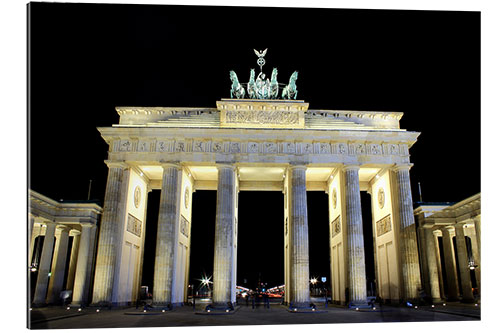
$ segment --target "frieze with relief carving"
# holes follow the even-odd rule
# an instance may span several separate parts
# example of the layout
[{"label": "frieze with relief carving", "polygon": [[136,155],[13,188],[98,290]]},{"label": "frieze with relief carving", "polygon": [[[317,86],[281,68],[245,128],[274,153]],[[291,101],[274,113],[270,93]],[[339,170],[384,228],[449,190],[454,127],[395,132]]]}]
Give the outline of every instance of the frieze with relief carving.
[{"label": "frieze with relief carving", "polygon": [[240,110],[227,110],[225,114],[225,122],[228,124],[268,124],[291,125],[295,125],[299,124],[300,116],[298,111],[258,111],[256,112]]},{"label": "frieze with relief carving", "polygon": [[341,232],[340,217],[339,215],[335,220],[331,222],[331,237],[333,238]]},{"label": "frieze with relief carving", "polygon": [[189,221],[182,215],[181,214],[180,229],[181,234],[185,236],[185,237],[189,237]]},{"label": "frieze with relief carving", "polygon": [[265,141],[261,142],[251,141],[224,141],[218,140],[212,141],[193,138],[186,138],[182,140],[166,139],[151,140],[137,139],[125,139],[115,141],[114,148],[114,152],[127,153],[139,152],[140,153],[154,152],[165,153],[205,153],[209,152],[216,153],[245,154],[261,153],[266,154],[322,155],[381,156],[400,156],[403,162],[409,162],[409,156],[405,152],[408,150],[407,145],[399,144],[356,143],[336,142],[287,142]]},{"label": "frieze with relief carving", "polygon": [[137,237],[141,237],[142,223],[141,221],[132,215],[130,214],[128,214],[127,225],[127,231],[137,236]]},{"label": "frieze with relief carving", "polygon": [[376,222],[376,231],[377,237],[379,237],[391,231],[392,229],[391,221],[391,217],[392,216],[388,215]]}]

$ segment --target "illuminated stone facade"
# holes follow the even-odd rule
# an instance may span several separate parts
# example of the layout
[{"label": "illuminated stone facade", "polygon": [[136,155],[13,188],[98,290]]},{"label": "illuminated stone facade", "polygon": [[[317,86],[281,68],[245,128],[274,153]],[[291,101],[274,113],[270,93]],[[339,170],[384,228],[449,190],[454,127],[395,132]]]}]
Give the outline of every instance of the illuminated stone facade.
[{"label": "illuminated stone facade", "polygon": [[[187,300],[191,226],[192,192],[198,190],[217,190],[217,207],[214,264],[214,307],[235,302],[236,286],[237,216],[238,192],[255,190],[280,191],[284,194],[285,221],[275,223],[283,223],[285,263],[285,301],[292,306],[307,308],[309,304],[309,265],[306,191],[324,191],[329,194],[330,230],[331,283],[333,301],[340,304],[366,305],[365,255],[375,255],[378,292],[383,299],[397,301],[416,298],[421,287],[416,236],[408,172],[410,168],[409,150],[420,134],[400,129],[401,112],[321,110],[308,110],[308,104],[302,101],[234,100],[217,101],[217,108],[118,107],[119,124],[98,129],[109,146],[108,160],[109,174],[97,255],[92,303],[122,305],[135,302],[140,285],[140,274],[142,267],[147,193],[152,189],[161,189],[153,297],[155,304],[168,306],[182,303]],[[372,193],[373,226],[375,231],[377,221],[383,220],[383,233],[375,235],[375,254],[364,254],[363,240],[360,191]],[[129,216],[133,216],[134,226],[133,233],[129,229]]]},{"label": "illuminated stone facade", "polygon": [[[477,194],[453,205],[445,204],[424,204],[415,209],[415,214],[418,226],[418,235],[422,273],[426,294],[436,301],[442,300],[472,302],[480,296],[481,251],[480,240],[481,218],[481,195]],[[474,294],[473,286],[476,290]]]},{"label": "illuminated stone facade", "polygon": [[[59,294],[64,290],[72,290],[72,306],[78,306],[88,303],[95,255],[97,223],[103,210],[98,204],[87,202],[57,202],[34,191],[29,190],[29,225],[28,236],[30,240],[29,245],[29,282],[35,289],[29,291],[34,306],[40,306],[48,304],[60,304],[62,300]],[[70,236],[72,240],[71,250],[68,249]],[[45,237],[43,241],[35,241],[41,236]],[[67,276],[65,285],[63,278]],[[31,283],[34,278],[37,282]]]}]

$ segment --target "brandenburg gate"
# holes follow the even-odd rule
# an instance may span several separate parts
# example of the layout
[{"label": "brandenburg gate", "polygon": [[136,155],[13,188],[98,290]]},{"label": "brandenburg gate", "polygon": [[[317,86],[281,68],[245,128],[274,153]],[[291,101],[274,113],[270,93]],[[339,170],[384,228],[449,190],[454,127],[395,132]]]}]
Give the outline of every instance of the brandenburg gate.
[{"label": "brandenburg gate", "polygon": [[[109,170],[97,253],[92,301],[93,305],[126,305],[136,301],[140,286],[144,248],[147,193],[153,189],[161,189],[153,286],[153,304],[165,308],[181,304],[187,300],[187,293],[191,239],[192,193],[197,190],[217,190],[215,230],[212,309],[231,309],[236,300],[236,279],[238,231],[238,192],[243,191],[282,191],[284,203],[284,220],[272,223],[283,223],[285,300],[291,309],[311,309],[309,286],[309,253],[307,191],[324,191],[329,194],[330,256],[332,300],[337,303],[361,306],[367,303],[365,268],[365,254],[364,241],[374,242],[378,290],[381,298],[394,301],[417,299],[421,281],[409,173],[410,168],[409,149],[416,141],[419,134],[401,129],[399,123],[403,114],[398,112],[321,110],[312,110],[305,101],[296,100],[298,72],[294,72],[286,86],[277,82],[277,68],[273,69],[270,81],[262,72],[266,51],[256,52],[261,70],[256,79],[252,68],[248,84],[240,84],[235,72],[231,71],[231,99],[217,100],[215,108],[141,107],[117,107],[120,124],[98,129],[109,146],[107,165]],[[373,221],[374,239],[363,239],[360,191],[371,192]]]},{"label": "brandenburg gate", "polygon": [[[329,196],[331,278],[332,300],[341,303],[360,304],[366,304],[365,254],[364,241],[374,241],[378,285],[382,299],[398,301],[416,299],[421,285],[409,173],[410,167],[409,150],[420,134],[400,129],[399,122],[403,114],[395,112],[322,110],[310,110],[306,102],[298,100],[244,99],[221,99],[215,108],[117,107],[120,124],[98,129],[109,146],[107,163],[109,170],[96,263],[92,303],[96,305],[111,304],[121,305],[135,302],[139,289],[144,247],[145,222],[148,190],[161,189],[154,274],[153,302],[162,307],[186,302],[189,269],[192,193],[197,190],[217,190],[216,226],[213,280],[213,302],[215,307],[235,303],[238,214],[238,192],[243,191],[282,191],[284,200],[284,221],[272,221],[283,225],[285,272],[285,300],[291,307],[304,308],[310,307],[309,274],[307,191],[325,191]],[[360,191],[371,192],[374,239],[363,240]]]}]

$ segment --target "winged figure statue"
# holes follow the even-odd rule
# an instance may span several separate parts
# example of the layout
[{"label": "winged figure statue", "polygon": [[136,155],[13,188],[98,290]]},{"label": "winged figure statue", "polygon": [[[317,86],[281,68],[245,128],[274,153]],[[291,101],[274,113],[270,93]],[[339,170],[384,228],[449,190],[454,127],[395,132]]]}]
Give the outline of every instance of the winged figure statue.
[{"label": "winged figure statue", "polygon": [[267,52],[267,48],[263,51],[258,51],[254,49],[255,54],[260,58],[265,56]]}]

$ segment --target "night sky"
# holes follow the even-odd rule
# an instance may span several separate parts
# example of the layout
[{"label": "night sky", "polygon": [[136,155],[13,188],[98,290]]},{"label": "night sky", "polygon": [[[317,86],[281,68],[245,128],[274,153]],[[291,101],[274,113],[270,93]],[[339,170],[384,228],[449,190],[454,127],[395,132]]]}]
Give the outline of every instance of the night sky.
[{"label": "night sky", "polygon": [[[400,127],[422,133],[410,151],[414,166],[411,171],[413,198],[418,201],[417,183],[421,182],[423,202],[459,201],[480,192],[480,12],[470,12],[219,7],[32,3],[30,7],[29,76],[30,107],[28,117],[28,187],[55,200],[87,200],[89,180],[92,179],[91,199],[103,201],[107,175],[107,146],[96,129],[118,123],[115,106],[165,106],[214,107],[217,100],[228,98],[230,89],[229,70],[235,70],[244,83],[251,68],[257,68],[254,50],[268,49],[264,71],[268,76],[274,66],[279,70],[278,80],[285,83],[293,71],[298,70],[298,98],[310,103],[310,109],[381,110],[404,112]],[[283,198],[281,192],[240,192],[239,219],[238,283],[252,286],[259,278],[270,286],[283,282]],[[193,197],[191,283],[203,275],[212,275],[214,225],[215,221],[215,191],[196,191]],[[308,192],[311,276],[329,276],[327,194],[319,192]],[[143,285],[152,285],[156,221],[159,191],[153,191],[149,196]],[[365,221],[369,221],[369,199],[362,195]],[[371,240],[364,239],[369,253]],[[371,227],[365,223],[368,237]]]}]

